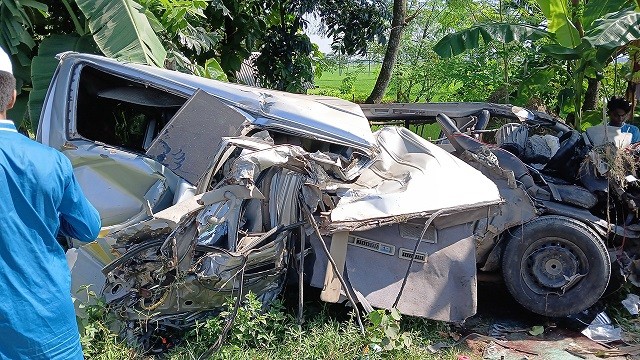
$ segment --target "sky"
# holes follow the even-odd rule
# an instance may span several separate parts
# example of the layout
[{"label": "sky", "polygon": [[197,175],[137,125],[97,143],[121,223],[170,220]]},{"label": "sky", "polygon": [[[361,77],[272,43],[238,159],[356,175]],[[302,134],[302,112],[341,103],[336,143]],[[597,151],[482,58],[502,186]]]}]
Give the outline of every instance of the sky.
[{"label": "sky", "polygon": [[327,54],[332,52],[331,46],[331,39],[324,36],[325,35],[320,35],[316,34],[319,23],[318,18],[312,15],[306,15],[304,18],[309,22],[308,26],[305,32],[309,37],[312,42],[318,45],[320,51]]},{"label": "sky", "polygon": [[318,45],[320,51],[326,54],[331,53],[332,51],[330,44],[331,46],[331,40],[328,38],[313,33],[308,30],[307,29],[307,34],[312,42]]}]

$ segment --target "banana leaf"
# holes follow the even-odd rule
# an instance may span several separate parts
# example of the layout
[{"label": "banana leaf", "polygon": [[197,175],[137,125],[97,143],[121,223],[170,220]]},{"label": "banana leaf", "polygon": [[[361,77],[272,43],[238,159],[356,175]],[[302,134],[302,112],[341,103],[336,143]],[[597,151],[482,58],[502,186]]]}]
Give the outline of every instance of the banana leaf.
[{"label": "banana leaf", "polygon": [[513,41],[520,42],[527,40],[536,40],[550,35],[548,32],[533,26],[525,24],[492,23],[477,25],[445,36],[432,48],[438,55],[444,58],[448,58],[462,53],[468,50],[480,47],[481,38],[485,44],[494,41],[505,43],[509,43]]},{"label": "banana leaf", "polygon": [[595,20],[604,17],[605,15],[619,10],[628,8],[634,5],[634,0],[598,0],[596,1],[588,1],[585,5],[582,20],[583,28],[589,30]]},{"label": "banana leaf", "polygon": [[132,0],[76,0],[77,4],[89,22],[89,27],[99,48],[106,56],[121,60],[158,66],[163,68],[166,55],[166,51],[158,37],[151,26],[142,6]]},{"label": "banana leaf", "polygon": [[591,29],[585,34],[584,41],[595,47],[602,47],[611,49],[628,44],[632,41],[640,39],[640,13],[633,8],[627,8],[614,13],[607,14],[605,17],[594,21]]},{"label": "banana leaf", "polygon": [[536,0],[548,21],[548,31],[554,34],[557,41],[560,45],[571,48],[574,48],[580,44],[581,40],[578,31],[571,20],[571,14],[567,0]]}]

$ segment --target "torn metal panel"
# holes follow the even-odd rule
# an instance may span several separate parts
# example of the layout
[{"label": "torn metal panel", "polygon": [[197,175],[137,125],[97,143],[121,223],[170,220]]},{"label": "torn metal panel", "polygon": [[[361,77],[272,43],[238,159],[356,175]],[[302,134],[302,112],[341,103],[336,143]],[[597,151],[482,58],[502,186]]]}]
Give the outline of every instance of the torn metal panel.
[{"label": "torn metal panel", "polygon": [[[403,314],[447,321],[462,321],[476,312],[476,279],[475,248],[470,223],[437,230],[437,241],[422,241],[418,247],[408,280],[397,307]],[[399,225],[395,224],[371,230],[351,233],[346,256],[345,275],[355,290],[363,294],[367,301],[374,307],[390,309],[397,296],[416,244],[416,240],[402,233]],[[327,258],[319,248],[318,239],[312,236],[311,241],[316,257],[312,281],[312,286],[321,286],[324,280],[325,269]]]},{"label": "torn metal panel", "polygon": [[246,181],[253,183],[257,174],[259,174],[266,169],[277,165],[280,166],[285,165],[304,171],[307,161],[304,159],[307,154],[302,148],[296,146],[284,145],[279,145],[263,150],[250,152],[246,152],[237,158],[233,163],[229,177],[235,181],[241,182]]},{"label": "torn metal panel", "polygon": [[[179,176],[194,184],[208,168],[223,136],[230,136],[239,135],[242,128],[247,118],[215,97],[199,89],[182,107],[174,116],[155,139],[145,154],[166,166]],[[213,116],[216,121],[211,121]]]},{"label": "torn metal panel", "polygon": [[362,221],[367,219],[384,218],[420,213],[434,212],[439,209],[469,206],[476,204],[487,205],[500,203],[500,195],[495,184],[476,170],[454,156],[403,128],[386,127],[378,131],[376,137],[382,151],[371,166],[364,171],[354,183],[338,193],[340,200],[331,214],[331,221],[334,227],[342,223]]},{"label": "torn metal panel", "polygon": [[86,196],[99,211],[103,227],[131,224],[149,217],[149,210],[155,211],[171,206],[181,180],[160,165],[140,156],[135,156],[114,148],[98,146],[86,141],[76,141],[74,149],[65,150],[64,154],[71,159],[75,176],[81,185]]},{"label": "torn metal panel", "polygon": [[[252,290],[265,303],[272,301],[282,288],[288,262],[288,238],[298,219],[297,196],[303,182],[303,175],[283,168],[272,168],[256,180],[256,185],[226,185],[221,183],[214,189],[162,211],[150,219],[109,234],[108,240],[114,242],[108,257],[101,256],[92,244],[77,250],[78,258],[75,262],[74,273],[94,273],[94,275],[78,277],[84,281],[89,280],[101,289],[101,293],[120,320],[125,322],[129,338],[141,338],[148,329],[140,324],[150,322],[180,328],[191,326],[197,313],[218,311],[231,294],[242,289],[243,295]],[[260,204],[266,195],[269,200],[266,208],[258,206],[255,210],[248,210],[252,203]],[[214,233],[221,236],[218,240],[206,241]],[[256,211],[260,213],[260,221],[255,224]]]}]

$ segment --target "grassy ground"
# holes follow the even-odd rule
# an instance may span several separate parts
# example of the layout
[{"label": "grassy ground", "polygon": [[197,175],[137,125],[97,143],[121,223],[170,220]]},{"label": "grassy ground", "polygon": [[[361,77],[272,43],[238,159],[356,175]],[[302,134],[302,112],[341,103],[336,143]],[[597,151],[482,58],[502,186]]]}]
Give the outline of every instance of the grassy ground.
[{"label": "grassy ground", "polygon": [[[312,94],[332,96],[359,103],[364,103],[366,99],[370,94],[375,84],[380,68],[380,64],[364,65],[352,65],[346,68],[336,69],[329,71],[324,71],[320,77],[316,77],[315,82],[316,88],[308,90],[308,94]],[[438,138],[440,133],[440,127],[436,124],[421,126],[412,126],[410,130],[429,140],[434,140]],[[382,102],[393,102],[395,98],[393,87],[389,86]],[[372,130],[376,131],[379,127],[374,126]]]},{"label": "grassy ground", "polygon": [[[434,354],[429,353],[426,346],[439,342],[455,343],[451,337],[452,331],[449,324],[421,319],[406,317],[397,322],[388,317],[389,322],[375,327],[372,321],[365,319],[366,334],[362,335],[352,313],[344,305],[329,305],[318,300],[305,302],[305,323],[300,327],[295,319],[296,306],[278,302],[266,313],[260,311],[260,303],[253,298],[249,298],[239,312],[222,348],[215,352],[209,359],[387,359],[456,359],[459,354],[469,353],[467,349],[453,347]],[[105,312],[97,311],[98,316],[87,322],[82,340],[86,359],[114,360],[119,359],[160,359],[185,360],[197,359],[217,340],[229,312],[223,312],[220,317],[214,318],[200,324],[186,335],[163,356],[144,355],[141,351],[127,345],[107,330]],[[394,324],[400,325],[399,335],[406,332],[407,343],[399,343],[392,349],[384,350],[373,345],[383,338],[387,332],[393,333]]]},{"label": "grassy ground", "polygon": [[[370,94],[376,82],[380,68],[380,64],[369,64],[359,65],[352,64],[347,67],[337,68],[330,71],[324,71],[320,77],[316,77],[315,82],[316,88],[308,90],[308,94],[315,94],[339,97],[347,100],[359,103],[363,103]],[[388,88],[383,102],[389,102],[394,100],[393,91]]]}]

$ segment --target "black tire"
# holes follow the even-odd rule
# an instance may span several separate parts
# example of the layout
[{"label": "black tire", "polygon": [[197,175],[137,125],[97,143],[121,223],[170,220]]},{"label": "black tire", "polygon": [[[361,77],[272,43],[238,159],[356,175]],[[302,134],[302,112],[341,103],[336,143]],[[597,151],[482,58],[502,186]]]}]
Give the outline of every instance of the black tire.
[{"label": "black tire", "polygon": [[507,240],[502,259],[502,268],[504,280],[509,291],[517,302],[532,312],[546,316],[559,317],[566,316],[580,312],[592,306],[601,296],[607,287],[611,272],[611,263],[606,247],[595,232],[579,221],[561,216],[542,216],[513,229],[512,234]]}]

